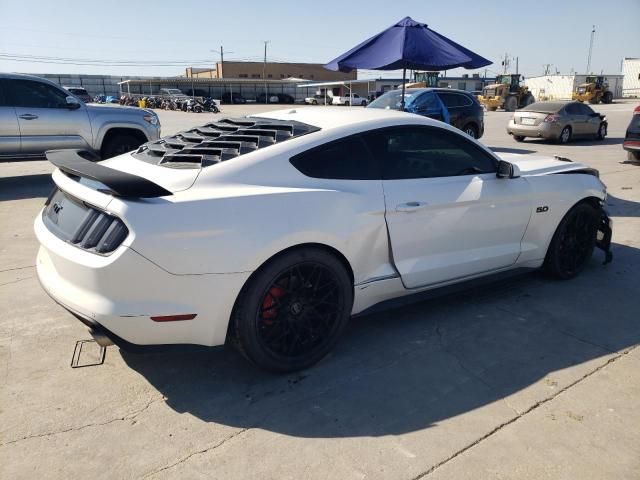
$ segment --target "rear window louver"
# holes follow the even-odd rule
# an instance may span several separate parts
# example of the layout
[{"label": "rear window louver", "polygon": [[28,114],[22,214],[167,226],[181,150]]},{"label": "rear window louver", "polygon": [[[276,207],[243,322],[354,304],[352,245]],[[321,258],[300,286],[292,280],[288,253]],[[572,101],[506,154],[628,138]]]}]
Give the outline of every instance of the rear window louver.
[{"label": "rear window louver", "polygon": [[320,128],[296,121],[284,121],[259,118],[243,118],[239,119],[226,118],[197,127],[142,145],[134,154],[136,159],[170,168],[198,168],[212,165],[297,137],[320,130]]}]

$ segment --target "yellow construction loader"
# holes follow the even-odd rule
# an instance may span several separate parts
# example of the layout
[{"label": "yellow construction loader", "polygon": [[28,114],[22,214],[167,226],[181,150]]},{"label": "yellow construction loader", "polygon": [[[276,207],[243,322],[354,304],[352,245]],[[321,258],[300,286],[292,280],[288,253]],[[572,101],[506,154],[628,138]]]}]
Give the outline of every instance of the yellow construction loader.
[{"label": "yellow construction loader", "polygon": [[600,102],[607,104],[611,103],[613,100],[613,93],[609,90],[609,86],[606,80],[603,76],[587,76],[585,82],[577,86],[575,91],[572,95],[572,99],[582,102],[588,101],[589,103],[596,104]]},{"label": "yellow construction loader", "polygon": [[485,106],[487,110],[494,111],[501,107],[506,111],[511,112],[535,102],[535,98],[529,90],[527,86],[520,85],[521,75],[517,74],[505,74],[496,76],[496,83],[488,85],[483,88],[482,95],[478,95],[478,101]]}]

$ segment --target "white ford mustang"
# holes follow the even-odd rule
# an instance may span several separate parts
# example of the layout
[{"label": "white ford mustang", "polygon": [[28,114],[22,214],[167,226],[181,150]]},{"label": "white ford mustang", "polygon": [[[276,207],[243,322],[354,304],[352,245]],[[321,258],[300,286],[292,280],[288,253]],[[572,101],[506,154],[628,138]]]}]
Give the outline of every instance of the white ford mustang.
[{"label": "white ford mustang", "polygon": [[413,114],[372,109],[304,108],[278,111],[237,119],[224,119],[143,145],[137,151],[97,163],[85,151],[48,151],[48,159],[58,167],[52,175],[57,187],[36,219],[35,230],[41,245],[36,263],[40,281],[49,295],[87,325],[99,339],[126,347],[172,344],[220,345],[232,340],[255,365],[280,372],[308,367],[333,349],[350,316],[387,300],[520,267],[543,268],[558,278],[572,278],[587,264],[596,245],[610,255],[611,224],[603,206],[607,191],[595,170],[560,157],[496,155],[481,144],[446,124]]}]

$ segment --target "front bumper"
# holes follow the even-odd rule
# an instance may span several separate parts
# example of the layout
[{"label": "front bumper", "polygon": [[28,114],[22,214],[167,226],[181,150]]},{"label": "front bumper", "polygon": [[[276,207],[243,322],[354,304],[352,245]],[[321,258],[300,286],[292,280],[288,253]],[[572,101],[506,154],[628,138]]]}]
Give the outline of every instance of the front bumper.
[{"label": "front bumper", "polygon": [[511,119],[507,127],[507,131],[510,135],[526,137],[531,137],[549,139],[558,139],[562,130],[562,125],[557,123],[543,122],[538,125],[527,125],[517,124]]},{"label": "front bumper", "polygon": [[611,245],[613,221],[610,218],[606,210],[602,207],[601,212],[601,217],[597,235],[596,246],[605,253],[605,259],[604,264],[610,263],[613,257],[610,249]]},{"label": "front bumper", "polygon": [[[187,275],[170,274],[128,247],[121,246],[107,257],[82,250],[56,237],[45,226],[39,214],[34,222],[36,235],[41,244],[36,263],[38,277],[43,288],[53,299],[89,326],[110,336],[115,343],[141,345],[192,344],[211,346],[222,345],[225,341],[228,323],[235,300],[250,273]],[[198,314],[194,319],[185,321],[162,322],[152,321],[151,316]]]}]

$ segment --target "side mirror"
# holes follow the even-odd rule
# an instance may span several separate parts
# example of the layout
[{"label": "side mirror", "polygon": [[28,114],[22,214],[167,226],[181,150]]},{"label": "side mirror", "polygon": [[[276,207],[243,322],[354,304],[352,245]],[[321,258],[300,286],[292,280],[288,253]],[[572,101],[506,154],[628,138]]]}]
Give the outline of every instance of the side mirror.
[{"label": "side mirror", "polygon": [[520,174],[519,168],[515,165],[504,160],[500,160],[498,164],[498,168],[496,174],[497,178],[519,178]]},{"label": "side mirror", "polygon": [[66,107],[71,110],[74,110],[80,108],[80,102],[76,97],[72,96],[67,96],[66,99]]}]

